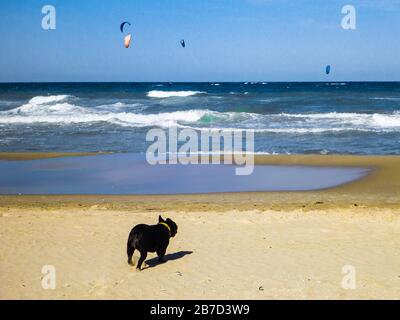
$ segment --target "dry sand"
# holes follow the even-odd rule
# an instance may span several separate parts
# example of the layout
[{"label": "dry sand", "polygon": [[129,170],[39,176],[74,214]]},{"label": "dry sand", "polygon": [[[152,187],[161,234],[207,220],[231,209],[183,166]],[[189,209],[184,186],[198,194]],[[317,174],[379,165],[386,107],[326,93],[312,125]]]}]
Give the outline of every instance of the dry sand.
[{"label": "dry sand", "polygon": [[[51,211],[14,209],[1,211],[0,284],[0,299],[233,299],[309,299],[334,298],[343,299],[354,298],[367,299],[400,298],[400,211],[362,208],[333,211],[319,211],[306,212],[299,210],[288,212],[265,211],[191,212],[168,212],[167,216],[172,217],[179,225],[178,235],[172,240],[167,253],[168,262],[157,265],[154,253],[148,256],[148,268],[139,272],[127,264],[125,249],[127,237],[131,227],[138,223],[153,223],[157,221],[157,213],[113,211],[95,208],[83,210],[57,210]],[[55,265],[57,286],[55,290],[44,290],[41,285],[41,270],[44,265]],[[342,269],[344,265],[353,265],[356,271],[356,289],[343,289],[341,285],[343,276]],[[138,260],[138,253],[134,253],[134,261]]]},{"label": "dry sand", "polygon": [[[369,299],[400,299],[400,157],[306,156],[258,157],[257,162],[276,164],[340,165],[367,166],[375,169],[368,177],[340,187],[314,192],[289,192],[156,196],[0,196],[0,299],[7,299],[221,299],[314,299],[329,298],[348,299],[352,298]],[[132,226],[139,223],[155,224],[159,213],[174,219],[179,226],[178,236],[171,241],[166,263],[156,265],[155,254],[149,254],[147,263],[150,267],[140,272],[126,263],[126,240]],[[41,285],[41,270],[44,265],[52,265],[56,267],[57,285],[56,290],[44,290]],[[354,266],[356,273],[356,286],[355,290],[342,288],[342,268],[346,265]],[[137,262],[137,251],[134,256]]]}]

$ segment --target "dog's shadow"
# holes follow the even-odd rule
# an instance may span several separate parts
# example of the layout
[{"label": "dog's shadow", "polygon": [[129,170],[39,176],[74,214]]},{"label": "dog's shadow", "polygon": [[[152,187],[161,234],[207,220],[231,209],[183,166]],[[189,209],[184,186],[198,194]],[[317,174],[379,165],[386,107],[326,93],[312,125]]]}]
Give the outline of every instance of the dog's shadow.
[{"label": "dog's shadow", "polygon": [[164,261],[159,261],[159,258],[157,257],[147,260],[145,262],[147,265],[147,267],[143,269],[145,269],[157,266],[157,265],[165,263],[169,261],[176,260],[184,257],[185,256],[193,253],[193,251],[181,251],[169,254],[168,254],[164,256]]}]

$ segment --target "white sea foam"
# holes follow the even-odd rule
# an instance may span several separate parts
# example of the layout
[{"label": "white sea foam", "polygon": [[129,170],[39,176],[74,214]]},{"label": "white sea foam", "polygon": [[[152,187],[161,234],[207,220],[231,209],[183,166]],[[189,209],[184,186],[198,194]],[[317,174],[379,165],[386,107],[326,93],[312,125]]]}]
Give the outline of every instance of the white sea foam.
[{"label": "white sea foam", "polygon": [[302,118],[306,120],[320,121],[325,120],[325,122],[331,121],[332,122],[342,123],[346,123],[367,127],[365,128],[372,127],[380,128],[398,127],[400,128],[400,112],[395,112],[388,114],[380,114],[376,113],[372,114],[362,113],[341,113],[331,112],[329,113],[307,114],[291,114],[283,113],[279,115],[290,118]]},{"label": "white sea foam", "polygon": [[[347,132],[351,131],[370,132],[389,132],[400,131],[400,113],[396,112],[389,114],[373,114],[351,113],[334,113],[306,114],[289,114],[285,113],[264,115],[251,113],[214,113],[210,115],[215,119],[213,130],[220,130],[233,131],[245,129],[252,129],[256,132],[274,133],[303,134],[314,134],[334,132]],[[195,129],[202,130],[209,129],[197,126]]]},{"label": "white sea foam", "polygon": [[196,110],[180,111],[151,114],[147,114],[128,112],[115,112],[122,106],[118,104],[110,105],[109,109],[102,106],[96,108],[87,108],[78,106],[67,102],[62,102],[67,98],[63,98],[42,99],[42,97],[35,97],[26,104],[10,110],[0,112],[0,124],[22,124],[45,123],[69,124],[78,123],[103,122],[107,122],[121,125],[138,127],[147,126],[163,126],[176,125],[179,121],[186,122],[196,122],[209,111],[207,110]]},{"label": "white sea foam", "polygon": [[374,100],[381,100],[396,101],[400,101],[400,97],[373,97],[369,99]]},{"label": "white sea foam", "polygon": [[66,102],[72,96],[64,95],[54,95],[52,96],[37,96],[30,99],[27,103],[15,108],[8,111],[2,112],[2,114],[14,114],[31,115],[32,113],[39,114],[47,114],[55,111],[59,112],[61,111],[66,113],[75,111],[76,107]]},{"label": "white sea foam", "polygon": [[29,104],[36,105],[44,104],[48,104],[58,102],[64,101],[70,97],[69,95],[53,95],[49,96],[37,96],[32,98],[29,102]]},{"label": "white sea foam", "polygon": [[215,130],[232,130],[253,129],[257,132],[291,134],[316,134],[328,132],[346,132],[351,131],[374,132],[400,132],[400,112],[367,114],[368,113],[343,113],[331,112],[327,113],[295,114],[288,113],[272,114],[261,114],[241,112],[220,112],[203,109],[197,109],[156,113],[144,113],[146,106],[139,104],[125,104],[120,102],[88,108],[77,105],[79,99],[66,95],[42,96],[34,97],[26,103],[13,109],[0,112],[0,125],[45,123],[64,124],[105,122],[115,125],[130,127],[158,126],[162,127],[175,126],[192,128],[200,130],[210,129]]},{"label": "white sea foam", "polygon": [[372,116],[372,120],[374,124],[379,126],[388,128],[392,127],[396,127],[400,128],[400,113],[396,113],[398,114],[389,115],[383,114],[375,114]]},{"label": "white sea foam", "polygon": [[257,133],[265,133],[288,134],[316,134],[334,132],[359,131],[366,132],[372,131],[365,129],[343,128],[254,128],[237,128],[233,127],[217,128],[207,128],[201,127],[183,126],[180,127],[190,128],[201,131],[208,130],[212,131],[227,132],[233,132],[247,130],[252,130]]},{"label": "white sea foam", "polygon": [[96,114],[59,115],[36,116],[24,117],[26,116],[3,117],[0,120],[1,123],[6,124],[13,124],[49,123],[68,124],[79,123],[102,122],[106,122],[118,124],[125,126],[141,127],[146,126],[164,126],[177,125],[177,121],[190,122],[190,118],[198,120],[201,116],[193,115],[193,112],[183,112],[178,112],[154,114],[148,114],[118,113]]},{"label": "white sea foam", "polygon": [[160,98],[179,97],[187,97],[205,93],[206,92],[198,91],[168,91],[152,90],[147,93],[147,96],[153,98]]},{"label": "white sea foam", "polygon": [[56,113],[44,115],[32,115],[28,116],[24,115],[15,115],[5,116],[1,113],[0,123],[7,124],[16,124],[47,123],[68,124],[79,123],[102,122],[106,122],[118,124],[125,126],[141,127],[146,126],[164,126],[177,125],[178,121],[187,122],[198,121],[205,113],[205,111],[200,111],[193,110],[189,111],[180,111],[168,113],[150,114],[139,114],[123,112],[117,113],[94,113],[90,112],[70,114]]}]

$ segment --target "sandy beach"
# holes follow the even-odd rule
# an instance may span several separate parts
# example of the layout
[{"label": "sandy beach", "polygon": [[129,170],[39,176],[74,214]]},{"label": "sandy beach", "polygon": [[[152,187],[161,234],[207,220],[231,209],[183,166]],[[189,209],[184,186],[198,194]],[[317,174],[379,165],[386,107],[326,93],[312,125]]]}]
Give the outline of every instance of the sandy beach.
[{"label": "sandy beach", "polygon": [[[0,299],[325,299],[400,299],[400,178],[400,157],[324,156],[269,156],[257,158],[256,163],[306,165],[363,166],[373,168],[372,173],[360,180],[331,189],[309,192],[280,192],[155,196],[0,196]],[[159,213],[176,221],[179,227],[178,234],[170,243],[166,264],[157,264],[154,254],[149,254],[146,269],[139,272],[127,264],[125,249],[127,236],[131,228],[138,223],[156,224]],[[43,265],[53,265],[56,269],[56,290],[44,290],[41,284]],[[356,289],[342,288],[343,266],[354,266],[356,277]],[[19,160],[31,158],[28,153]],[[134,262],[139,258],[135,252]]]},{"label": "sandy beach", "polygon": [[[0,300],[146,300],[150,308],[130,308],[131,315],[169,316],[202,315],[250,315],[263,310],[261,300],[400,300],[400,0],[316,1],[250,0],[236,1],[220,0],[159,2],[147,1],[4,1],[0,6],[0,179]],[[181,308],[180,300],[202,300],[198,307]],[[228,300],[221,305],[203,300]],[[242,300],[244,306],[234,305],[231,300]],[[253,298],[260,307],[251,308]]]}]

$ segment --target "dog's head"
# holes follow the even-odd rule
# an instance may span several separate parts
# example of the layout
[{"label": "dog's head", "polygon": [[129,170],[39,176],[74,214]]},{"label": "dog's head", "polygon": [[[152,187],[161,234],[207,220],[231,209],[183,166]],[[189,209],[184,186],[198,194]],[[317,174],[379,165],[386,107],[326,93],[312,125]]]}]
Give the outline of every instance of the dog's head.
[{"label": "dog's head", "polygon": [[172,220],[168,218],[165,221],[160,214],[159,219],[159,223],[164,222],[162,223],[166,223],[169,227],[171,232],[171,237],[174,237],[177,233],[178,227],[176,223]]}]

